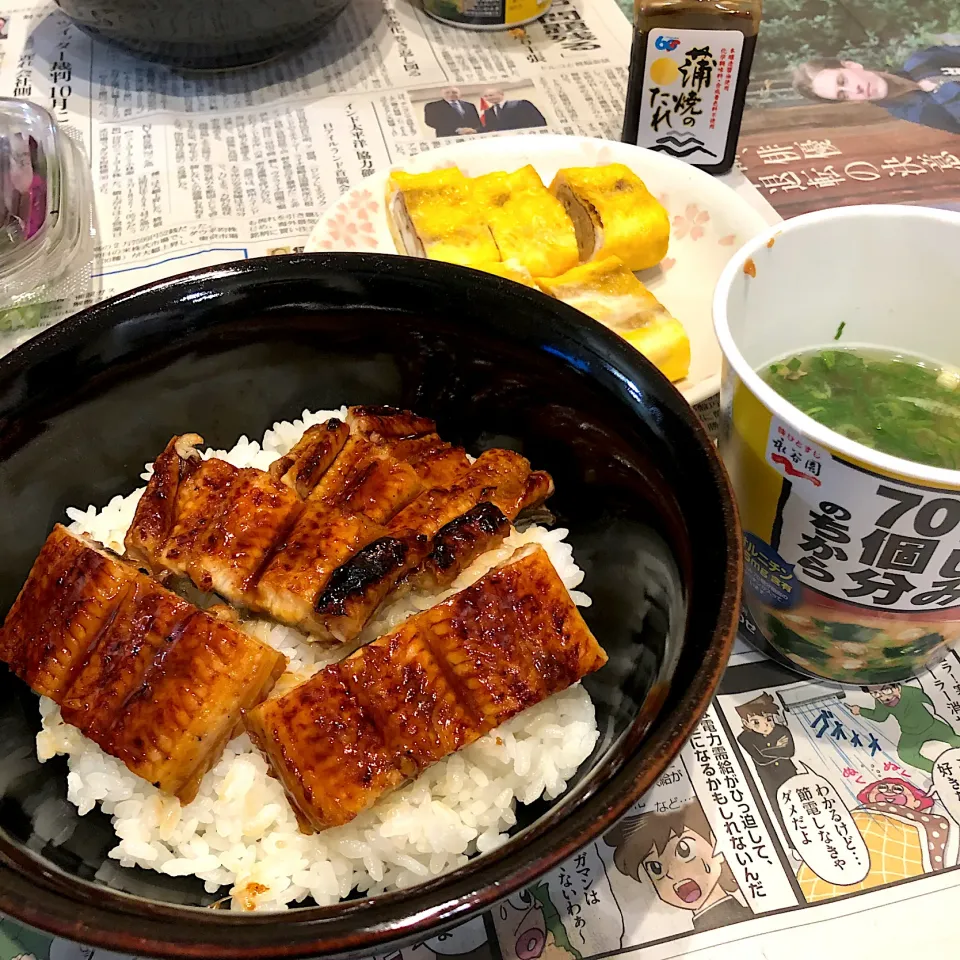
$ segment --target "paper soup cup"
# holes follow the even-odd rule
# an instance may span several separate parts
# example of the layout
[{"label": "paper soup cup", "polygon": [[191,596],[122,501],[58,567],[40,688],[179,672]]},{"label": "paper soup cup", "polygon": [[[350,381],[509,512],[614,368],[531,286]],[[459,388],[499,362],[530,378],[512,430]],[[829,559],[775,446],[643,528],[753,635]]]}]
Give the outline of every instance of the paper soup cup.
[{"label": "paper soup cup", "polygon": [[[960,471],[932,468],[874,451],[814,422],[764,383],[756,371],[789,354],[834,346],[888,348],[960,367],[960,214],[917,206],[853,206],[803,216],[779,224],[748,244],[729,262],[718,283],[714,303],[715,329],[725,358],[722,382],[720,450],[738,499],[746,549],[744,601],[759,647],[800,671],[835,681],[862,684],[898,681],[917,674],[960,638]],[[846,323],[839,344],[833,342],[840,322]]]}]

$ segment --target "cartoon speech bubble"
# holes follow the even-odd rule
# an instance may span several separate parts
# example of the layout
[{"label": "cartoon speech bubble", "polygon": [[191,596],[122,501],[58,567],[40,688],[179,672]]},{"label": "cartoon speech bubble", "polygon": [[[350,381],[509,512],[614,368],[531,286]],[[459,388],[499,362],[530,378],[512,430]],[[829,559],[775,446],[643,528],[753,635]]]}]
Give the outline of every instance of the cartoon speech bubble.
[{"label": "cartoon speech bubble", "polygon": [[[548,937],[553,933],[553,939],[568,952],[571,946],[585,958],[623,948],[624,926],[623,913],[607,877],[606,868],[595,844],[591,844],[551,874],[532,890],[542,906]],[[561,940],[564,934],[569,943],[565,946]]]},{"label": "cartoon speech bubble", "polygon": [[840,886],[848,886],[864,880],[870,869],[870,856],[864,840],[851,815],[831,783],[802,763],[804,771],[785,782],[777,791],[777,798],[785,827],[793,847],[812,871],[826,882]]},{"label": "cartoon speech bubble", "polygon": [[960,748],[955,747],[948,749],[939,755],[934,763],[932,773],[933,787],[951,818],[960,823]]}]

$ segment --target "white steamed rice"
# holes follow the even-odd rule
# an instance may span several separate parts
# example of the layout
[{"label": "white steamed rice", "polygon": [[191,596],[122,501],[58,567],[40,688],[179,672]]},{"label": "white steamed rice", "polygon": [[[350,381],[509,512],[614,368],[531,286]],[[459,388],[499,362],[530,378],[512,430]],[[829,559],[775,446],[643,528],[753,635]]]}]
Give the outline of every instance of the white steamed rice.
[{"label": "white steamed rice", "polygon": [[[139,866],[173,876],[196,875],[210,894],[227,887],[233,910],[277,910],[312,896],[319,905],[334,904],[355,889],[370,894],[411,886],[463,864],[472,854],[489,852],[505,842],[515,819],[515,803],[557,798],[598,740],[594,706],[579,684],[529,709],[456,754],[432,766],[414,782],[397,789],[347,825],[312,836],[303,835],[278,781],[268,775],[266,763],[244,734],[232,740],[213,769],[203,778],[196,800],[185,806],[135,775],[61,719],[59,708],[50,699],[40,698],[42,729],[37,735],[37,751],[41,762],[61,753],[68,757],[68,798],[84,815],[98,805],[111,817],[119,843],[109,853],[125,867]],[[358,642],[370,641],[412,614],[469,585],[524,543],[542,543],[578,605],[589,605],[589,597],[575,590],[583,578],[563,529],[549,530],[535,525],[511,535],[502,546],[479,557],[446,592],[431,597],[409,595],[382,609]],[[288,669],[275,690],[282,693],[349,651],[308,642],[301,632],[263,620],[249,620],[242,627],[286,654]],[[206,451],[237,465],[264,468],[293,445],[307,427],[347,412],[339,411],[304,412],[301,420],[273,424],[260,444],[242,437],[230,451]],[[144,487],[102,508],[68,509],[71,530],[86,533],[120,553],[125,535]]]}]

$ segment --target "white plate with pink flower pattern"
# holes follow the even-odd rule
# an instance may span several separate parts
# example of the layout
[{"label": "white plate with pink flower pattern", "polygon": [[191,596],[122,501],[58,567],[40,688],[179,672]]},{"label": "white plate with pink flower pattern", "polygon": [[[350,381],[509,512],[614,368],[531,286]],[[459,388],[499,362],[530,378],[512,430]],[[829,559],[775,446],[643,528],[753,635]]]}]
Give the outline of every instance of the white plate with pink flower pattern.
[{"label": "white plate with pink flower pattern", "polygon": [[[511,171],[531,163],[547,185],[560,168],[622,162],[636,172],[670,213],[672,226],[669,254],[658,266],[637,275],[684,327],[690,337],[692,352],[690,374],[676,385],[692,405],[712,398],[720,388],[721,354],[713,329],[711,304],[714,287],[726,263],[741,245],[768,226],[763,216],[733,190],[699,170],[673,158],[627,144],[588,138],[554,135],[514,135],[458,143],[415,155],[395,168],[417,173],[455,165],[470,177],[501,170]],[[325,211],[306,244],[306,251],[373,251],[397,253],[385,216],[384,201],[388,171],[383,171],[345,194]]]}]

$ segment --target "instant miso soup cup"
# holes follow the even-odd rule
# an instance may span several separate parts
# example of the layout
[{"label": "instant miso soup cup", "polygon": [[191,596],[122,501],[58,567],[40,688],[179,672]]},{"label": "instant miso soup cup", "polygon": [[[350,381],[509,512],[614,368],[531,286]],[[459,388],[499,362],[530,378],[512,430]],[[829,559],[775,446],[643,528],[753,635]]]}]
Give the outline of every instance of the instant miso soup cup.
[{"label": "instant miso soup cup", "polygon": [[714,303],[715,328],[725,358],[722,382],[720,449],[738,500],[745,544],[744,630],[759,648],[798,671],[842,683],[879,684],[913,677],[960,640],[960,471],[934,468],[877,452],[817,423],[776,393],[757,373],[783,357],[824,348],[885,348],[960,368],[960,214],[921,207],[887,205],[848,207],[806,215],[781,223],[749,243],[730,261],[718,283]]}]

